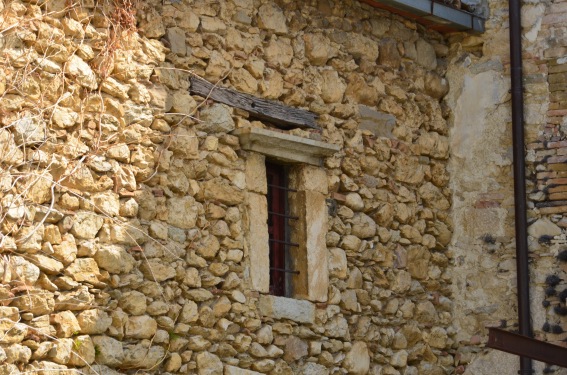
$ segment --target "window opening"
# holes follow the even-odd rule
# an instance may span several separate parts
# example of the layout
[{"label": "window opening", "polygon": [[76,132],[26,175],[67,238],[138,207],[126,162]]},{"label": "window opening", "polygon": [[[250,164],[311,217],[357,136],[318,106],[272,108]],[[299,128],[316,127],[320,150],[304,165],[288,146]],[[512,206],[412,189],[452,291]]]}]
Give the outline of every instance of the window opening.
[{"label": "window opening", "polygon": [[269,289],[270,294],[278,296],[289,296],[292,294],[291,287],[291,275],[300,273],[292,269],[289,247],[299,247],[299,244],[290,241],[290,228],[289,221],[294,220],[298,220],[298,216],[293,216],[289,214],[289,210],[288,193],[293,193],[297,191],[289,188],[288,183],[287,169],[281,165],[266,162],[268,217],[269,249],[270,276]]}]

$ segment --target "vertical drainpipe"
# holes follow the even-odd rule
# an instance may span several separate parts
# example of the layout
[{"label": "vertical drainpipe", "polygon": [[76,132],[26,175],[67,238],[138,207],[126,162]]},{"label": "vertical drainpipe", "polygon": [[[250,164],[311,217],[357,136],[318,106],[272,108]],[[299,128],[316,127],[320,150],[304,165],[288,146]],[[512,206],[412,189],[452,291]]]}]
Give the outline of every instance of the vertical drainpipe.
[{"label": "vertical drainpipe", "polygon": [[[516,254],[517,276],[517,288],[519,333],[524,336],[533,337],[530,312],[528,248],[527,237],[527,217],[525,159],[523,86],[522,67],[521,0],[509,0],[509,22],[511,70],[512,117],[513,143],[515,210]],[[533,374],[531,358],[520,357],[520,374],[524,375]]]}]

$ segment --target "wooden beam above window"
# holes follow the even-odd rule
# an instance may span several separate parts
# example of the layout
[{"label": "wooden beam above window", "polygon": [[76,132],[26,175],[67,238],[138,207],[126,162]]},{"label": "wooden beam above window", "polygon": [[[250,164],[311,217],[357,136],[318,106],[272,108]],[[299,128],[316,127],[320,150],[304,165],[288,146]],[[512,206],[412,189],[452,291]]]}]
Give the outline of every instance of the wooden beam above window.
[{"label": "wooden beam above window", "polygon": [[315,113],[303,109],[287,106],[278,102],[259,98],[230,89],[217,86],[207,81],[196,76],[190,77],[190,93],[198,95],[225,104],[232,107],[242,109],[249,112],[251,116],[261,120],[266,121],[278,127],[286,129],[295,128],[307,128],[321,130],[316,121],[318,117]]}]

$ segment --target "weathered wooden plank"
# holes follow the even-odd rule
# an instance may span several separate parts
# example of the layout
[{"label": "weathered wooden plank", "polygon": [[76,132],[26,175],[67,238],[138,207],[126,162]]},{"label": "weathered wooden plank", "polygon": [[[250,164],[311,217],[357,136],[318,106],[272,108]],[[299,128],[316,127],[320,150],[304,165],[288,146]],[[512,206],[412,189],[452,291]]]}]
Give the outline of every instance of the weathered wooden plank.
[{"label": "weathered wooden plank", "polygon": [[320,129],[316,122],[318,116],[314,113],[306,110],[287,106],[277,102],[259,98],[253,96],[248,94],[241,93],[231,89],[215,86],[209,82],[193,75],[190,80],[191,85],[190,90],[192,94],[199,95],[230,106],[248,111],[254,117],[271,123],[276,126],[284,128],[303,128]]}]

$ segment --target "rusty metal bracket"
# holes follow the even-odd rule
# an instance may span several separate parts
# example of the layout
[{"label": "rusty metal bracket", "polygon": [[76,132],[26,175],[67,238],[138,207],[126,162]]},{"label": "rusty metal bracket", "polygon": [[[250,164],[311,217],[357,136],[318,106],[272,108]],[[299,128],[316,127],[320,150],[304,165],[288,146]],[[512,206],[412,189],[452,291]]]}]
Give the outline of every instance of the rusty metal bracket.
[{"label": "rusty metal bracket", "polygon": [[521,335],[496,328],[489,328],[489,338],[487,344],[488,347],[509,353],[529,358],[551,364],[567,368],[567,349],[557,345],[534,339]]}]

